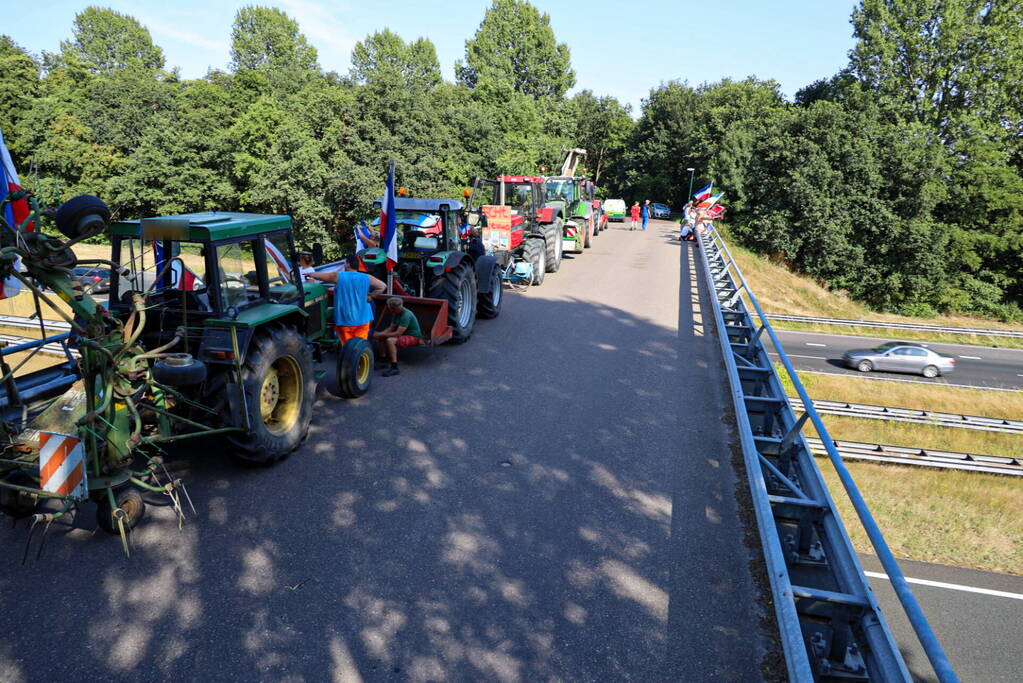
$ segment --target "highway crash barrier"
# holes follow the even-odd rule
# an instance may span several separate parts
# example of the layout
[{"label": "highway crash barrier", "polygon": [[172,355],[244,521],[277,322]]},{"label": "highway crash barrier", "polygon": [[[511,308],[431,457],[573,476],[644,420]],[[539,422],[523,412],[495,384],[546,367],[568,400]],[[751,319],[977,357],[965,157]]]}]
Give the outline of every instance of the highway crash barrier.
[{"label": "highway crash barrier", "polygon": [[[907,615],[937,675],[943,683],[958,679],[852,478],[765,315],[720,234],[712,228],[700,236],[700,258],[731,389],[738,432],[766,564],[779,631],[790,681],[838,680],[907,681],[912,680],[898,646],[874,596],[803,431],[807,421],[812,422]],[[807,411],[798,419],[763,342],[767,334]]]}]

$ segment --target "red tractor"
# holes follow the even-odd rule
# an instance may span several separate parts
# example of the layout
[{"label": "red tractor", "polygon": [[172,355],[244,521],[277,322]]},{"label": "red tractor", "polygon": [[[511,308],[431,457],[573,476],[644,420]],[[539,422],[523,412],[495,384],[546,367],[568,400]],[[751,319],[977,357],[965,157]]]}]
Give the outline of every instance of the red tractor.
[{"label": "red tractor", "polygon": [[530,264],[532,285],[541,285],[546,273],[557,272],[562,261],[562,234],[563,216],[559,208],[543,206],[544,182],[540,176],[500,176],[495,180],[476,178],[468,206],[468,222],[477,228],[488,252],[495,254],[505,268],[510,260],[521,260]]}]

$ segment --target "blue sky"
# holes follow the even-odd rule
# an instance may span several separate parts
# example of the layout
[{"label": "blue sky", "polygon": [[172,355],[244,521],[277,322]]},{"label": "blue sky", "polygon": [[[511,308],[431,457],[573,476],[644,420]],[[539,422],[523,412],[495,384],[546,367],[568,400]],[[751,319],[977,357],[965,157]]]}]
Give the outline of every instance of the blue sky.
[{"label": "blue sky", "polygon": [[[695,84],[751,75],[778,80],[787,97],[818,78],[830,76],[845,66],[852,41],[849,17],[856,0],[719,0],[715,3],[686,0],[640,0],[630,3],[619,0],[536,0],[533,4],[549,14],[557,38],[570,46],[578,89],[587,88],[632,104],[637,113],[641,99],[657,84],[677,78]],[[131,14],[147,26],[167,57],[168,65],[180,67],[184,78],[202,77],[208,67],[225,68],[228,61],[231,24],[236,10],[243,5],[258,4],[280,7],[297,20],[310,42],[318,49],[321,65],[327,70],[348,72],[351,46],[371,32],[387,27],[409,40],[423,35],[434,41],[446,78],[453,79],[453,63],[464,55],[464,41],[474,33],[490,0],[395,0],[379,3],[339,0],[93,0],[95,4]],[[90,4],[84,0],[38,0],[18,3],[18,12],[5,11],[1,31],[32,52],[57,51],[61,40],[70,36],[74,14]]]}]

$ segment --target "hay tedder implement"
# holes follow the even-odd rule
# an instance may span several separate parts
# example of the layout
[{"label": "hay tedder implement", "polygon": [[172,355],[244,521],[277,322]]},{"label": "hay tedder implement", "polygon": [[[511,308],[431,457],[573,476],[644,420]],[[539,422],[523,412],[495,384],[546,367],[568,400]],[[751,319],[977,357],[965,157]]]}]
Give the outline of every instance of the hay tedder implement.
[{"label": "hay tedder implement", "polygon": [[[13,518],[31,520],[25,558],[37,527],[44,528],[38,555],[51,524],[88,500],[96,504],[96,525],[121,538],[125,553],[130,553],[131,530],[144,515],[143,492],[168,496],[181,523],[190,498],[183,482],[170,474],[163,460],[169,449],[190,439],[222,439],[239,460],[266,467],[288,456],[301,444],[309,428],[316,382],[312,361],[336,351],[336,362],[325,383],[332,392],[345,397],[360,396],[368,387],[373,364],[373,352],[365,340],[351,340],[341,348],[334,334],[324,285],[303,283],[296,269],[290,217],[212,212],[112,223],[105,203],[89,194],[73,198],[54,211],[43,211],[29,191],[17,191],[0,200],[0,218],[7,202],[27,201],[31,212],[19,225],[0,225],[0,278],[17,280],[33,299],[40,320],[44,306],[70,326],[71,331],[4,350],[0,396],[0,511]],[[109,302],[98,302],[73,278],[73,268],[90,262],[111,268]],[[78,354],[59,365],[23,374],[19,372],[43,346],[64,343]],[[112,240],[110,259],[79,260],[72,246],[105,232]],[[39,230],[52,218],[62,238]],[[25,357],[9,366],[12,349]]]}]

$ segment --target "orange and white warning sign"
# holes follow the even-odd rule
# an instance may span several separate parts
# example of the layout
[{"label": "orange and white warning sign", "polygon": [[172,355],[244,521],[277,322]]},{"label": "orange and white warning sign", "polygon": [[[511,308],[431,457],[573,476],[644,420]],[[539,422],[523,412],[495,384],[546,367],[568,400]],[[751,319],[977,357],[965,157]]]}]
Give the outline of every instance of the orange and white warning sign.
[{"label": "orange and white warning sign", "polygon": [[488,228],[506,229],[510,228],[512,217],[510,206],[486,205],[481,207],[482,213],[487,216],[487,224]]},{"label": "orange and white warning sign", "polygon": [[40,431],[39,436],[40,487],[44,491],[81,500],[88,498],[88,488],[83,445],[80,439],[69,435]]}]

